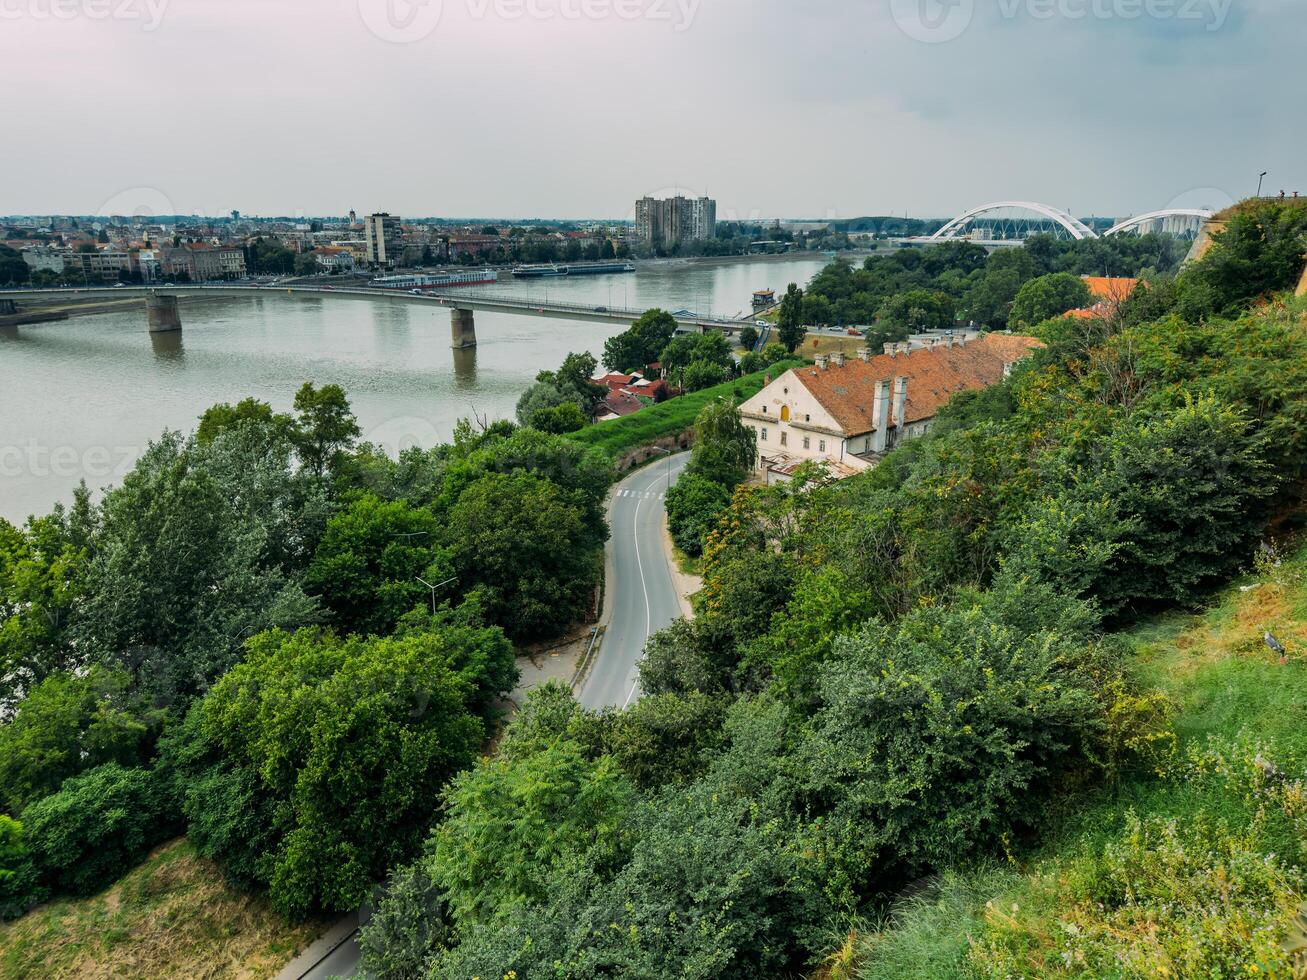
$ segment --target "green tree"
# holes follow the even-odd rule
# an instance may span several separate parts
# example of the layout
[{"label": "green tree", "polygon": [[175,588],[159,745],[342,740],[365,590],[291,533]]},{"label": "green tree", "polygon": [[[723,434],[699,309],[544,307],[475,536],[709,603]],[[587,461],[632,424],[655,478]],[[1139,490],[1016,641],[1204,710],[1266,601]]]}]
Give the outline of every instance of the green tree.
[{"label": "green tree", "polygon": [[601,568],[596,551],[588,546],[584,512],[566,491],[531,471],[486,474],[465,489],[448,514],[447,531],[461,587],[474,590],[482,597],[489,621],[502,625],[511,637],[519,640],[553,635],[579,616],[591,599]]},{"label": "green tree", "polygon": [[747,352],[751,352],[757,344],[759,338],[759,334],[756,328],[752,326],[747,326],[741,329],[738,339],[740,346]]},{"label": "green tree", "polygon": [[[450,554],[440,543],[441,528],[434,515],[424,508],[415,508],[402,501],[387,502],[365,493],[329,522],[303,583],[311,593],[321,596],[342,632],[381,635],[391,632],[402,615],[430,603],[430,589],[422,580],[437,585],[448,582],[454,572]],[[454,590],[445,583],[444,596],[449,596]]]},{"label": "green tree", "polygon": [[686,473],[666,495],[666,509],[670,533],[677,546],[688,555],[696,557],[701,556],[706,538],[730,505],[730,490],[723,485],[693,473]]},{"label": "green tree", "polygon": [[25,284],[30,276],[30,269],[19,252],[5,245],[0,245],[0,285],[9,285],[16,286]]},{"label": "green tree", "polygon": [[366,976],[379,980],[408,980],[425,975],[428,961],[438,949],[452,941],[453,933],[440,886],[431,875],[428,861],[420,860],[392,873],[374,912],[360,932],[361,965]]},{"label": "green tree", "polygon": [[656,361],[676,332],[676,320],[668,313],[659,309],[651,309],[643,315],[626,331],[608,340],[604,348],[603,364],[612,371],[644,370],[650,364]]},{"label": "green tree", "polygon": [[305,382],[295,396],[294,407],[298,415],[298,423],[294,438],[301,460],[310,471],[320,476],[325,475],[337,466],[361,432],[344,391],[337,385],[329,384],[317,389],[311,382]]},{"label": "green tree", "polygon": [[[485,734],[484,725],[467,706],[476,693],[453,664],[438,631],[413,633],[401,638],[340,638],[307,630],[291,636],[274,630],[249,640],[246,658],[221,679],[196,708],[201,745],[191,766],[185,808],[200,852],[225,864],[229,855],[248,861],[244,826],[237,820],[215,825],[211,814],[264,810],[268,817],[256,822],[265,847],[248,868],[269,888],[273,904],[287,914],[301,916],[315,909],[342,911],[358,906],[386,870],[413,856],[432,817],[440,788],[451,775],[472,762]],[[211,832],[195,835],[197,825]]]},{"label": "green tree", "polygon": [[718,385],[730,380],[732,373],[730,368],[707,361],[693,361],[684,371],[682,377],[682,385],[685,391],[690,393],[704,390]]},{"label": "green tree", "polygon": [[587,418],[574,402],[569,401],[555,407],[536,411],[532,414],[529,424],[540,431],[553,434],[565,434],[579,431],[587,425]]},{"label": "green tree", "polygon": [[53,888],[76,895],[90,895],[126,872],[156,844],[174,834],[179,827],[174,802],[166,792],[163,781],[149,770],[108,763],[66,781],[58,792],[27,806],[21,817],[24,836],[45,881]]},{"label": "green tree", "polygon": [[35,686],[19,705],[14,717],[0,728],[0,784],[9,813],[17,814],[31,802],[57,791],[65,780],[109,761],[131,766],[147,762],[167,711],[155,709],[129,690],[127,675],[93,665],[85,674],[54,673]]},{"label": "green tree", "polygon": [[214,405],[205,411],[196,430],[196,441],[201,445],[210,444],[220,433],[245,423],[266,427],[271,430],[289,437],[294,430],[295,422],[290,416],[274,412],[269,404],[254,398],[246,398],[234,405],[223,403]]},{"label": "green tree", "polygon": [[955,320],[955,303],[947,293],[922,289],[914,289],[893,296],[883,304],[877,314],[877,329],[886,335],[885,340],[902,339],[911,333],[952,327]]},{"label": "green tree", "polygon": [[803,303],[804,293],[796,284],[790,283],[779,307],[777,337],[788,353],[793,353],[802,342],[806,332],[803,323]]},{"label": "green tree", "polygon": [[588,760],[578,744],[561,740],[528,757],[487,759],[453,781],[446,797],[446,817],[433,836],[430,863],[433,878],[441,885],[454,917],[461,927],[498,920],[516,908],[543,900],[549,871],[595,848],[612,848],[632,804],[635,791],[610,759]]},{"label": "green tree", "polygon": [[0,813],[0,921],[20,917],[37,904],[43,897],[44,892],[40,886],[39,875],[30,851],[25,842],[21,823]]},{"label": "green tree", "polygon": [[1020,329],[1028,330],[1047,320],[1063,315],[1070,310],[1084,308],[1090,304],[1092,298],[1088,287],[1080,277],[1067,273],[1057,273],[1030,280],[1022,286],[1012,303],[1010,321],[1013,326]]},{"label": "green tree", "polygon": [[739,411],[728,398],[718,398],[707,403],[700,412],[695,422],[695,441],[689,468],[689,472],[732,489],[744,481],[755,467],[757,456],[756,437],[753,431],[743,423]]}]

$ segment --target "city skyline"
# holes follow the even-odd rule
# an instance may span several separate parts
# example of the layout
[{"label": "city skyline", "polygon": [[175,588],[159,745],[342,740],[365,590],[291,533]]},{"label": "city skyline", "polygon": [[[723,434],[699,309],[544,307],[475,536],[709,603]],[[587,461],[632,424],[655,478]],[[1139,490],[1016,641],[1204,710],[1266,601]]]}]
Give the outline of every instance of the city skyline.
[{"label": "city skyline", "polygon": [[[0,212],[33,213],[331,214],[346,207],[410,214],[628,220],[632,199],[676,192],[716,197],[720,220],[823,219],[889,214],[947,216],[984,201],[1013,198],[1045,201],[1076,214],[1135,213],[1173,205],[1219,206],[1252,193],[1263,169],[1271,191],[1303,187],[1307,136],[1278,122],[1292,115],[1295,89],[1272,66],[1293,64],[1307,11],[1287,0],[1021,0],[981,9],[970,0],[890,0],[869,4],[632,0],[563,0],[451,0],[386,7],[382,0],[326,0],[312,6],[313,45],[295,43],[309,25],[306,5],[200,0],[125,0],[112,8],[137,17],[101,17],[87,0],[61,20],[36,0],[5,7],[3,48],[12,73],[39,80],[6,120],[11,144],[32,149],[9,159]],[[50,159],[94,161],[50,181]],[[85,95],[88,83],[119,92],[110,109]],[[59,126],[50,126],[50,104],[60,106]]]}]

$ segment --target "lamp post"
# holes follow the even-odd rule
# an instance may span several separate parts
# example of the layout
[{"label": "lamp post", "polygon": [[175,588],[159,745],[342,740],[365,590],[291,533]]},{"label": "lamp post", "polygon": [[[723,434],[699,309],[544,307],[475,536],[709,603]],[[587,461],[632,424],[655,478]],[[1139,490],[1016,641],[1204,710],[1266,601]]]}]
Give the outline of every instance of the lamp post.
[{"label": "lamp post", "polygon": [[440,588],[458,580],[455,578],[451,578],[439,583],[433,585],[420,576],[416,576],[418,581],[431,590],[432,616],[436,616],[436,591]]},{"label": "lamp post", "polygon": [[670,460],[674,454],[669,450],[663,449],[654,445],[653,451],[662,453],[667,457],[666,464],[666,489],[670,492],[670,468],[671,470]]},{"label": "lamp post", "polygon": [[1265,176],[1267,176],[1269,172],[1264,171],[1259,175],[1259,179],[1257,192],[1256,196],[1260,199],[1264,180]]}]

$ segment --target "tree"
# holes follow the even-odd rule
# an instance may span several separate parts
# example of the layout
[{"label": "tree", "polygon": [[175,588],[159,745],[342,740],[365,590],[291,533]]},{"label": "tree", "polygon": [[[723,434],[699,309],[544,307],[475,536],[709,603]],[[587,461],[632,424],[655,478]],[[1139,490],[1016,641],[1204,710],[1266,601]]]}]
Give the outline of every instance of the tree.
[{"label": "tree", "polygon": [[694,473],[684,474],[666,495],[666,509],[670,533],[677,546],[688,555],[696,557],[701,556],[706,538],[730,505],[730,492],[727,487]]},{"label": "tree", "polygon": [[877,330],[884,334],[886,340],[902,339],[911,333],[953,327],[955,312],[953,298],[942,292],[919,289],[914,289],[893,296],[882,305],[877,315]]},{"label": "tree", "polygon": [[717,398],[707,403],[700,412],[695,422],[695,441],[689,468],[689,472],[732,489],[744,481],[755,467],[757,458],[756,437],[753,431],[743,423],[738,410],[728,398]]},{"label": "tree", "polygon": [[8,717],[19,700],[46,677],[84,662],[85,653],[78,653],[71,636],[75,613],[85,585],[95,519],[84,484],[75,493],[73,510],[68,512],[59,504],[48,517],[30,519],[21,530],[0,518],[0,718]]},{"label": "tree", "polygon": [[107,493],[100,508],[101,525],[87,573],[85,594],[69,632],[80,648],[127,669],[134,680],[162,700],[198,694],[235,661],[245,637],[276,625],[297,626],[318,619],[316,606],[277,559],[282,553],[298,551],[298,544],[285,528],[298,526],[296,487],[286,468],[286,458],[229,453],[236,431],[202,449],[170,432],[148,448],[121,486]]},{"label": "tree", "polygon": [[730,380],[732,373],[730,368],[707,361],[695,361],[688,366],[683,373],[682,386],[686,392],[695,392],[716,386]]},{"label": "tree", "polygon": [[178,823],[174,801],[169,798],[162,780],[149,770],[108,763],[66,781],[58,792],[27,806],[21,817],[24,836],[45,881],[55,889],[77,895],[90,895],[117,878],[143,857],[151,847],[175,833]]},{"label": "tree", "polygon": [[30,269],[20,253],[6,245],[0,245],[0,285],[21,285],[27,282],[30,276]]},{"label": "tree", "polygon": [[301,460],[310,471],[320,476],[326,475],[338,465],[361,432],[342,387],[330,383],[319,389],[306,381],[294,398],[294,408],[298,414],[297,427],[294,438]]},{"label": "tree", "polygon": [[543,901],[549,871],[596,848],[612,849],[635,797],[633,788],[610,759],[588,760],[577,743],[561,740],[525,757],[484,759],[474,769],[455,778],[447,794],[445,818],[433,836],[430,863],[432,876],[442,887],[453,916],[462,929],[499,920],[518,907]]},{"label": "tree", "polygon": [[392,873],[374,912],[360,932],[361,965],[366,976],[379,980],[408,980],[425,975],[427,963],[436,950],[450,942],[453,937],[441,888],[431,875],[428,861],[420,860]]},{"label": "tree", "polygon": [[801,343],[806,332],[803,326],[803,292],[796,284],[790,283],[781,302],[778,314],[778,340],[789,353],[793,353]]},{"label": "tree", "polygon": [[43,898],[44,890],[40,887],[39,874],[24,838],[21,823],[0,813],[0,920],[18,918],[35,906]]},{"label": "tree", "polygon": [[759,334],[756,328],[752,326],[747,326],[741,329],[738,337],[740,346],[747,352],[751,352],[757,344],[759,338]]},{"label": "tree", "polygon": [[[305,576],[304,585],[311,593],[321,596],[342,632],[381,635],[391,632],[403,614],[429,604],[431,592],[422,579],[434,585],[446,582],[453,574],[451,555],[440,543],[441,529],[434,515],[424,508],[411,507],[404,501],[386,502],[366,493],[330,521]],[[454,591],[446,583],[444,596]]]},{"label": "tree", "polygon": [[11,721],[0,727],[0,779],[5,805],[11,814],[19,814],[26,805],[57,791],[66,779],[110,761],[129,766],[145,764],[168,712],[154,708],[128,689],[128,676],[94,664],[85,674],[59,673],[50,675],[28,693]]},{"label": "tree", "polygon": [[587,418],[574,402],[568,401],[555,407],[534,412],[530,419],[529,424],[540,431],[553,434],[564,434],[579,431],[587,425]]},{"label": "tree", "polygon": [[599,561],[586,528],[583,508],[567,493],[551,481],[527,470],[510,473],[487,472],[464,490],[449,513],[446,527],[461,588],[475,590],[482,598],[489,621],[502,625],[511,637],[518,640],[553,635],[579,616],[590,600],[599,575]]},{"label": "tree", "polygon": [[1021,287],[1012,304],[1009,322],[1015,327],[1028,330],[1047,320],[1063,315],[1070,310],[1085,308],[1090,304],[1092,298],[1088,287],[1080,277],[1067,273],[1055,273],[1030,280]]},{"label": "tree", "polygon": [[[188,748],[185,810],[199,851],[225,864],[232,856],[268,890],[276,908],[298,917],[317,909],[342,911],[356,907],[388,869],[413,857],[435,809],[437,794],[448,777],[472,763],[484,737],[485,727],[467,705],[476,694],[452,661],[438,631],[413,633],[401,638],[337,638],[332,634],[303,630],[293,636],[276,630],[249,640],[246,658],[223,677],[196,708],[199,745]],[[249,855],[244,814],[255,814],[260,853]],[[215,822],[213,815],[226,813],[232,819]]]},{"label": "tree", "polygon": [[656,361],[675,333],[677,324],[671,314],[659,309],[651,309],[643,315],[626,331],[612,338],[605,344],[603,362],[606,367],[614,371],[644,370],[648,365]]},{"label": "tree", "polygon": [[269,404],[254,398],[247,398],[234,405],[224,403],[216,404],[205,411],[196,430],[196,441],[201,445],[208,445],[221,433],[244,423],[266,426],[278,433],[289,437],[294,430],[295,422],[290,416],[274,412]]}]

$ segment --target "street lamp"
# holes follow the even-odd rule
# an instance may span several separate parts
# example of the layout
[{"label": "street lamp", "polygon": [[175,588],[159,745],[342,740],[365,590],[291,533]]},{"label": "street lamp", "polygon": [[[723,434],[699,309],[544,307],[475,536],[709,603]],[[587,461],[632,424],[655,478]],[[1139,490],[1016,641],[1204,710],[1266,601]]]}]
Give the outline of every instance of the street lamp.
[{"label": "street lamp", "polygon": [[1260,198],[1264,179],[1269,173],[1264,171],[1259,176],[1259,180],[1257,192],[1257,197]]},{"label": "street lamp", "polygon": [[670,491],[670,481],[671,459],[674,454],[669,450],[663,449],[660,447],[652,446],[653,451],[665,454],[667,458],[666,473],[666,486],[668,491]]},{"label": "street lamp", "polygon": [[436,606],[436,592],[439,588],[457,581],[457,577],[448,579],[440,583],[434,584],[428,582],[419,575],[416,580],[431,590],[432,616],[434,617],[437,611]]}]

